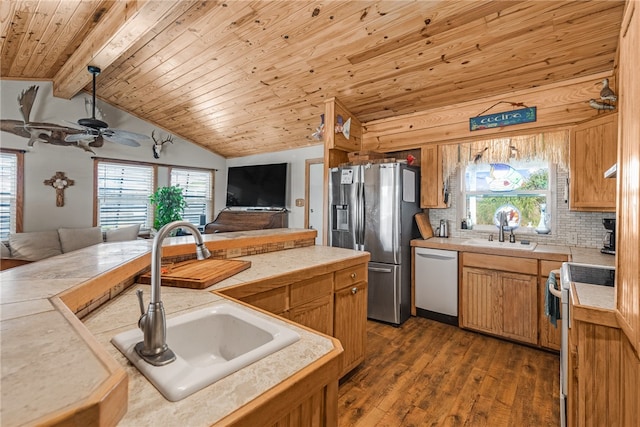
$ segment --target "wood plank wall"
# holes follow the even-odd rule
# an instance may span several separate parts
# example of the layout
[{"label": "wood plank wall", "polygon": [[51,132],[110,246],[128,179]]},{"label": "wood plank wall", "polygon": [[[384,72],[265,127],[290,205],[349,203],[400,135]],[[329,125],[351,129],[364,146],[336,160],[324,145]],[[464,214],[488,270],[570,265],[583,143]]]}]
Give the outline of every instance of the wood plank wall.
[{"label": "wood plank wall", "polygon": [[[362,149],[387,152],[417,148],[424,144],[439,143],[454,143],[538,132],[545,130],[567,128],[575,124],[597,116],[600,112],[590,107],[588,101],[593,98],[598,98],[603,78],[609,78],[615,90],[615,82],[611,72],[607,72],[523,91],[516,91],[505,95],[488,97],[474,101],[436,108],[416,113],[363,123]],[[529,123],[493,129],[469,131],[469,118],[482,114],[489,114],[521,108],[502,103],[489,108],[500,101],[521,103],[529,107],[537,106],[537,122]]]}]

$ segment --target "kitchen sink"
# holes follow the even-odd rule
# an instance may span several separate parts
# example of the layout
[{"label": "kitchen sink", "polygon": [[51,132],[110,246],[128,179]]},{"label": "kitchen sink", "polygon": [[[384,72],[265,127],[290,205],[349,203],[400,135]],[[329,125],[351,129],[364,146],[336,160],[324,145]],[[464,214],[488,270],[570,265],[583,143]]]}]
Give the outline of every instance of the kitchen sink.
[{"label": "kitchen sink", "polygon": [[176,356],[176,361],[162,366],[154,366],[143,360],[134,349],[135,344],[143,340],[142,331],[138,328],[119,334],[112,338],[112,342],[147,378],[169,401],[177,401],[257,361],[298,341],[300,337],[297,333],[278,323],[256,315],[229,302],[222,302],[212,306],[172,318],[167,320],[167,344]]},{"label": "kitchen sink", "polygon": [[512,243],[507,241],[503,242],[500,242],[496,240],[490,241],[486,239],[474,238],[472,239],[464,240],[463,244],[472,246],[481,247],[503,249],[508,249],[524,251],[530,251],[534,250],[537,245],[537,242],[531,242],[527,244],[523,244],[519,242]]}]

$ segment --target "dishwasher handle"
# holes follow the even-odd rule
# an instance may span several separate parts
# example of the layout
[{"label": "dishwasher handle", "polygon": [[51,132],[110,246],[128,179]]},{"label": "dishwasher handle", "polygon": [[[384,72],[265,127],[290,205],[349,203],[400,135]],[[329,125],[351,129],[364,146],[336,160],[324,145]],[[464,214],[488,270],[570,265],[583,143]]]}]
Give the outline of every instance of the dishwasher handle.
[{"label": "dishwasher handle", "polygon": [[434,254],[428,254],[417,252],[416,251],[416,255],[423,258],[439,260],[454,260],[457,258],[454,256],[446,256]]}]

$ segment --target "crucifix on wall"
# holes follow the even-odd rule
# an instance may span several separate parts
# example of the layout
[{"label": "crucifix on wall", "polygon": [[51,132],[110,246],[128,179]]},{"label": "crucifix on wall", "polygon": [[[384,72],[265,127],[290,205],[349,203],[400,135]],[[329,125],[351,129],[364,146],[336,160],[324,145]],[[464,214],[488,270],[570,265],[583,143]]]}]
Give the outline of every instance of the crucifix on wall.
[{"label": "crucifix on wall", "polygon": [[58,171],[52,178],[44,181],[44,185],[51,186],[56,190],[56,206],[60,207],[64,206],[64,190],[68,187],[74,185],[74,181],[66,177],[64,172]]}]

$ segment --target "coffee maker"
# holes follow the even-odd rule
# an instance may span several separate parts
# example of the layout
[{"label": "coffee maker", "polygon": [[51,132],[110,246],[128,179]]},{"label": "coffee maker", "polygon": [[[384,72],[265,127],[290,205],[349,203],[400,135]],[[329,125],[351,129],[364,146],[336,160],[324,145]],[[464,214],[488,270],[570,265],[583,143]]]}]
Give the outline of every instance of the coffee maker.
[{"label": "coffee maker", "polygon": [[601,250],[602,253],[611,254],[615,254],[615,244],[616,246],[615,239],[616,241],[615,232],[615,221],[616,223],[615,217],[611,219],[604,219],[602,220],[604,228],[606,229],[605,235],[603,239],[603,247]]}]

